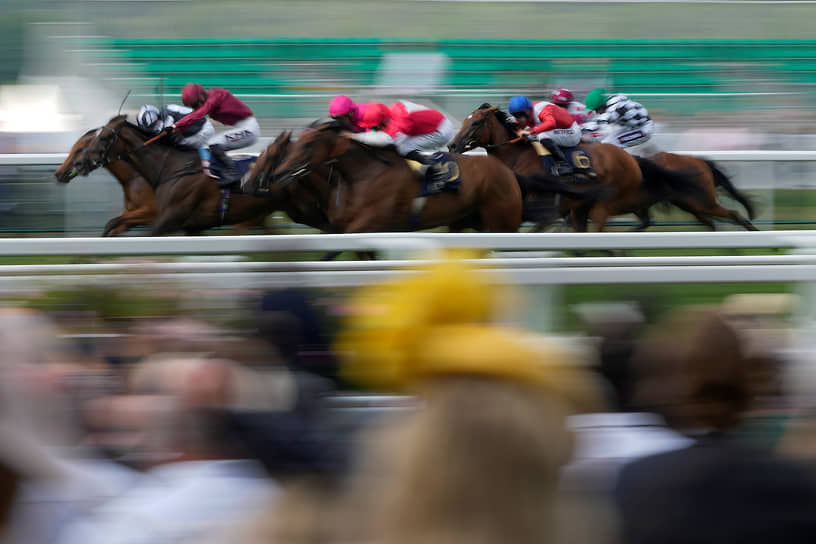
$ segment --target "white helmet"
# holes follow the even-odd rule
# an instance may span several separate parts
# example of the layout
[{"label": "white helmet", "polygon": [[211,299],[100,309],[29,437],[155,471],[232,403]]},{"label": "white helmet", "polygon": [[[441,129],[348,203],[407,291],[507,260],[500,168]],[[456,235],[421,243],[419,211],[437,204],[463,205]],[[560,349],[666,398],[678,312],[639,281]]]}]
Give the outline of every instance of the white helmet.
[{"label": "white helmet", "polygon": [[137,117],[137,121],[138,125],[141,129],[155,133],[159,132],[164,128],[163,123],[159,109],[152,105],[145,105],[140,108]]}]

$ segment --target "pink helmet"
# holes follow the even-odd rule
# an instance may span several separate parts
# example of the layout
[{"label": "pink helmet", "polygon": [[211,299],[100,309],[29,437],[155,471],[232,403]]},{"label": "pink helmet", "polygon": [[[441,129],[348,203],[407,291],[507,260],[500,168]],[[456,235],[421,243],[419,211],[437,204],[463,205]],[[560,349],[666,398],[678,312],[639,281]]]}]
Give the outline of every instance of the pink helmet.
[{"label": "pink helmet", "polygon": [[199,98],[202,93],[206,95],[206,91],[203,86],[197,83],[188,83],[183,87],[182,94],[182,101],[185,106],[192,107],[196,106]]},{"label": "pink helmet", "polygon": [[553,103],[560,105],[567,105],[574,100],[574,96],[572,92],[566,89],[557,89],[551,94],[550,98]]},{"label": "pink helmet", "polygon": [[342,95],[338,95],[332,99],[329,105],[329,115],[332,117],[344,116],[345,115],[352,114],[355,108],[355,104],[349,97]]},{"label": "pink helmet", "polygon": [[388,123],[391,118],[391,113],[389,109],[385,104],[379,103],[370,103],[366,109],[359,124],[362,128],[373,128]]}]

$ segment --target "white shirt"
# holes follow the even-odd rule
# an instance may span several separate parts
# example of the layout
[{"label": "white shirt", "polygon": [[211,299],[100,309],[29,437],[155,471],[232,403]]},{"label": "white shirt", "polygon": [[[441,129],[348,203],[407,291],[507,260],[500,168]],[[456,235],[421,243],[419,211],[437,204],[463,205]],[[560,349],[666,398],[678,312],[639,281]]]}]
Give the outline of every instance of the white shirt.
[{"label": "white shirt", "polygon": [[162,465],[145,474],[142,481],[125,494],[101,506],[91,515],[69,525],[58,542],[62,544],[171,544],[200,540],[226,524],[254,516],[269,508],[278,488],[268,478],[259,464],[250,460],[217,460],[213,461],[189,461]]}]

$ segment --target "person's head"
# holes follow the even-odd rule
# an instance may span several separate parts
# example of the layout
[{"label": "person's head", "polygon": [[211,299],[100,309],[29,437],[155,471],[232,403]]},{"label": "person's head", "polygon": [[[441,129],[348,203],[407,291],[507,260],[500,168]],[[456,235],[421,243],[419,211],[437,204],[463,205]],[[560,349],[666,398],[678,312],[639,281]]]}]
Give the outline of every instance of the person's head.
[{"label": "person's head", "polygon": [[716,309],[705,307],[691,307],[679,309],[663,319],[650,330],[637,348],[633,359],[638,375],[634,402],[665,416],[670,424],[680,430],[711,429],[725,432],[737,425],[748,408],[754,393],[754,385],[752,381],[754,360],[746,356],[744,340]]},{"label": "person's head", "polygon": [[385,104],[379,103],[371,103],[366,108],[360,121],[359,125],[363,128],[374,130],[381,130],[388,124],[391,119],[391,113],[389,108]]},{"label": "person's head", "polygon": [[196,109],[202,106],[206,100],[207,96],[207,92],[202,85],[195,83],[187,83],[182,90],[182,101],[185,106]]},{"label": "person's head", "polygon": [[570,103],[574,100],[574,96],[572,92],[566,89],[558,89],[552,92],[550,98],[551,102],[562,107],[568,107]]},{"label": "person's head", "polygon": [[348,123],[352,123],[354,114],[357,105],[348,97],[344,95],[338,95],[332,99],[329,105],[329,114],[333,119]]},{"label": "person's head", "polygon": [[605,90],[601,88],[595,88],[587,96],[585,102],[586,109],[592,111],[597,111],[602,112],[609,97]]},{"label": "person's head", "polygon": [[533,113],[533,103],[525,96],[518,95],[511,98],[508,107],[508,112],[514,116],[518,120],[519,124],[524,125],[529,123],[532,121]]},{"label": "person's head", "polygon": [[164,128],[163,123],[159,109],[157,107],[148,104],[141,107],[137,116],[137,124],[142,130],[153,133],[158,133]]}]

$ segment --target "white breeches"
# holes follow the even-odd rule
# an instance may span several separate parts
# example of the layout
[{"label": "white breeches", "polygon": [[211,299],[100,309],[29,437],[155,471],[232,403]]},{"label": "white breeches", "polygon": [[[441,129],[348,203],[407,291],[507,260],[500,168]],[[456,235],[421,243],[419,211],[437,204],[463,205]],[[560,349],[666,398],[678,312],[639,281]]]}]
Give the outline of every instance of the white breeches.
[{"label": "white breeches", "polygon": [[213,138],[215,131],[214,127],[208,119],[199,131],[194,134],[181,139],[180,141],[180,145],[192,148],[202,148],[207,146],[209,141]]},{"label": "white breeches", "polygon": [[215,145],[221,145],[226,150],[232,150],[247,147],[255,143],[258,139],[260,135],[260,129],[258,121],[255,117],[249,117],[240,121],[234,125],[227,131],[217,134],[209,139],[208,143],[210,146]]},{"label": "white breeches", "polygon": [[435,131],[427,134],[415,136],[410,136],[400,133],[396,134],[394,138],[397,149],[402,156],[412,151],[418,151],[433,152],[441,150],[447,151],[447,145],[451,140],[455,134],[454,126],[449,119],[443,119]]},{"label": "white breeches", "polygon": [[574,122],[572,126],[566,129],[555,129],[540,133],[536,135],[539,140],[546,138],[551,139],[556,145],[564,147],[570,147],[577,146],[581,140],[581,129],[577,122]]}]

